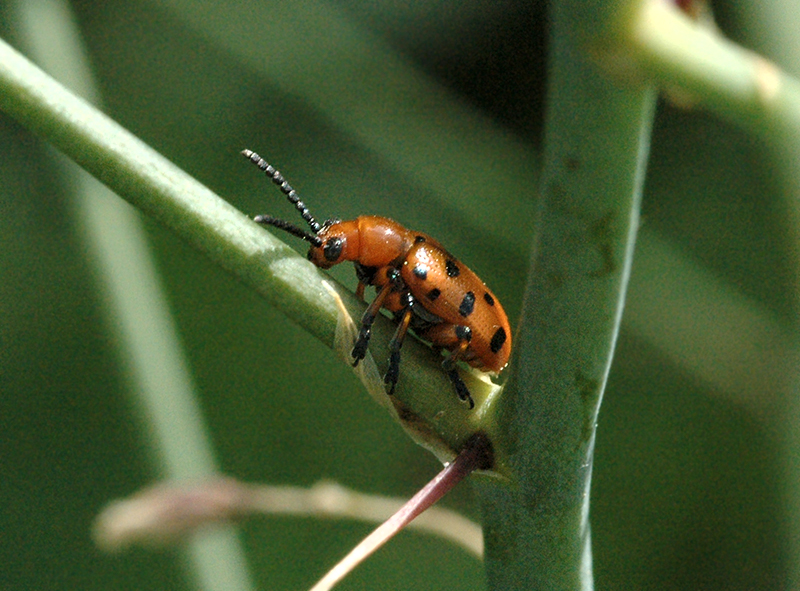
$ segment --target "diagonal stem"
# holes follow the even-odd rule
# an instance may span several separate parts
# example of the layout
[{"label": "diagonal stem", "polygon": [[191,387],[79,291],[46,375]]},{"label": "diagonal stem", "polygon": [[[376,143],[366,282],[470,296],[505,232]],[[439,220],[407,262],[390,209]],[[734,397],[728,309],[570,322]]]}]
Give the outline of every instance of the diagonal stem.
[{"label": "diagonal stem", "polygon": [[327,591],[340,581],[350,572],[418,516],[441,498],[475,469],[488,469],[491,465],[491,449],[488,440],[480,434],[475,434],[453,462],[443,468],[436,477],[427,484],[389,519],[377,528],[361,542],[336,565],[313,587],[310,591]]}]

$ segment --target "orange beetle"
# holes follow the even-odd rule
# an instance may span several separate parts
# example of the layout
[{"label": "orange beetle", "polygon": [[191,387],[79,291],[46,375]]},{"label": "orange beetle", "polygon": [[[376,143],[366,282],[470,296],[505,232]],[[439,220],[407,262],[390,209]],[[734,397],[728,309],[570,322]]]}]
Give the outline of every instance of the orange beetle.
[{"label": "orange beetle", "polygon": [[251,150],[244,150],[242,154],[261,169],[277,185],[299,212],[310,228],[308,232],[286,221],[262,214],[254,219],[257,223],[276,227],[310,243],[308,259],[318,267],[326,269],[345,261],[353,261],[359,282],[357,293],[362,299],[366,285],[375,286],[377,295],[363,315],[360,330],[352,351],[354,367],[365,357],[373,323],[381,307],[390,310],[399,324],[389,345],[390,359],[384,381],[392,395],[398,379],[401,347],[408,329],[437,348],[447,349],[451,354],[442,362],[442,368],[451,381],[458,396],[472,408],[474,404],[468,389],[456,371],[456,361],[463,361],[482,371],[499,372],[507,365],[511,349],[511,331],[507,317],[499,301],[478,276],[454,257],[429,235],[409,230],[390,219],[378,216],[360,216],[350,221],[328,220],[322,224],[315,220],[297,194],[277,170]]}]

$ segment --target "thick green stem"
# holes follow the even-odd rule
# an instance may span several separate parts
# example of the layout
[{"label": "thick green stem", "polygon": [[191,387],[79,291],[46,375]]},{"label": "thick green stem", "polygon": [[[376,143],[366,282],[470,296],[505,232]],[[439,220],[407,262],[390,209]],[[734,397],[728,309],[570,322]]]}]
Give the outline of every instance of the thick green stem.
[{"label": "thick green stem", "polygon": [[[498,431],[495,451],[509,469],[509,483],[481,482],[486,522],[489,580],[496,589],[590,587],[588,494],[595,420],[615,338],[632,248],[642,169],[653,102],[651,91],[623,86],[644,78],[689,91],[697,101],[764,137],[797,144],[799,87],[763,60],[692,24],[665,1],[604,3],[606,15],[619,9],[615,23],[591,14],[600,3],[568,1],[555,6],[545,178],[541,190],[544,200],[523,322],[508,388],[488,417]],[[50,140],[127,199],[162,222],[253,287],[329,346],[333,341],[338,317],[316,271],[241,215],[102,116],[70,98],[7,47],[0,45],[0,106]],[[373,84],[385,90],[383,54],[360,51],[360,44],[348,54],[377,62],[375,75],[363,76],[363,64],[353,65],[353,77],[326,75],[269,58],[270,76],[284,83],[292,73],[310,71],[308,79],[287,86],[348,130],[356,127],[350,95],[373,105]],[[382,107],[356,137],[370,138],[380,153],[397,151],[396,134],[408,133],[407,145],[415,148],[421,134],[435,125],[410,126],[414,113],[387,131],[380,118],[403,109],[389,109]],[[307,48],[306,60],[321,67],[320,52],[307,41],[330,42],[336,35],[296,35],[291,28],[275,22],[275,55],[297,57],[292,47]],[[409,390],[419,387],[421,400],[438,390],[450,395],[432,361],[427,374],[411,369]],[[527,153],[510,164],[502,157],[489,167],[498,178],[533,178]],[[437,116],[434,135],[446,144],[472,145],[473,137],[452,134],[464,121],[458,116],[444,122]],[[344,84],[336,105],[316,100],[313,90],[322,78]],[[485,154],[479,150],[479,157],[455,159],[452,167],[481,163],[477,177],[482,178]],[[498,233],[518,222],[517,210],[506,211],[513,220],[500,222]],[[498,154],[485,133],[476,141],[488,151]],[[439,147],[419,157],[426,162],[440,155]],[[357,313],[358,305],[342,291],[346,305]],[[411,77],[398,80],[399,88],[413,87]],[[525,232],[512,233],[516,244],[525,239]],[[434,410],[442,405],[435,397],[426,403]],[[231,35],[241,45],[241,28]]]},{"label": "thick green stem", "polygon": [[497,409],[502,435],[496,452],[512,467],[512,483],[485,483],[480,487],[485,519],[486,562],[491,589],[588,589],[592,587],[589,512],[589,491],[597,415],[617,335],[632,258],[655,94],[651,88],[623,88],[591,62],[578,34],[585,26],[574,3],[561,3],[554,9],[544,171],[539,225],[511,378]]}]

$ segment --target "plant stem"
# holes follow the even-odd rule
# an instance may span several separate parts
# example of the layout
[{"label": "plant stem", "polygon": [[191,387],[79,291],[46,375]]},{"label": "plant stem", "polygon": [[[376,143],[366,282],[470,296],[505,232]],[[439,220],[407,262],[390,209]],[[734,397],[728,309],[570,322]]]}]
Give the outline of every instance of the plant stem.
[{"label": "plant stem", "polygon": [[587,14],[580,2],[554,3],[551,38],[548,110],[540,218],[511,378],[496,410],[502,436],[496,443],[498,455],[506,455],[515,480],[509,484],[488,481],[479,483],[484,513],[487,572],[491,590],[592,589],[589,513],[589,491],[597,415],[618,331],[633,252],[655,94],[650,87],[623,88],[593,63],[582,40]]},{"label": "plant stem", "polygon": [[697,102],[770,142],[787,142],[796,145],[800,144],[800,82],[788,75],[766,59],[727,40],[716,31],[695,23],[667,2],[644,2],[629,38],[630,58],[654,81],[666,88],[676,87],[689,92]]}]

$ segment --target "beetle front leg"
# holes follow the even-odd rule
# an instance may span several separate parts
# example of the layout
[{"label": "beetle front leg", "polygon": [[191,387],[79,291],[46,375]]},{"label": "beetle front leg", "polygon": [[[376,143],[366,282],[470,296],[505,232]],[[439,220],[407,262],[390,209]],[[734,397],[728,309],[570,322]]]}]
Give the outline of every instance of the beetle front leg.
[{"label": "beetle front leg", "polygon": [[391,289],[391,284],[387,283],[381,289],[377,296],[367,308],[362,316],[360,329],[351,354],[354,360],[352,366],[356,367],[361,360],[365,357],[371,335],[371,328],[378,313],[381,308],[386,297]]},{"label": "beetle front leg", "polygon": [[361,325],[358,336],[351,354],[354,360],[352,366],[356,367],[361,360],[365,357],[371,335],[371,328],[389,293],[398,287],[398,282],[402,285],[399,274],[396,269],[388,269],[386,274],[388,281],[382,285],[378,294],[363,314],[361,321]]}]

